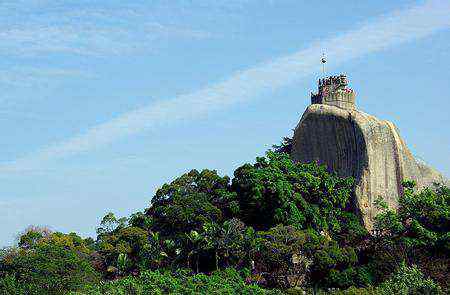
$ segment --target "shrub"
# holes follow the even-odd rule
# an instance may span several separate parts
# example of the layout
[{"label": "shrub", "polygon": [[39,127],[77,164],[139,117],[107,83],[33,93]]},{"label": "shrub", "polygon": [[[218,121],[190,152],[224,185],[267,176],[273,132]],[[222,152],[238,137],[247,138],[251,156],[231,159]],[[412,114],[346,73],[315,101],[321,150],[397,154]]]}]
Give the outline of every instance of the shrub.
[{"label": "shrub", "polygon": [[378,293],[384,295],[397,294],[401,295],[424,294],[442,294],[441,288],[434,282],[431,279],[425,278],[424,274],[415,266],[409,267],[403,264],[401,266],[394,274],[389,280],[381,284],[377,289]]},{"label": "shrub", "polygon": [[71,293],[73,295],[89,294],[90,295],[105,294],[124,295],[133,294],[137,295],[144,294],[153,294],[157,295],[168,294],[230,294],[228,295],[237,294],[283,294],[279,291],[275,290],[265,290],[255,285],[247,285],[244,280],[235,269],[226,269],[226,270],[214,272],[210,275],[200,274],[192,274],[186,270],[180,270],[175,273],[160,271],[147,271],[142,273],[138,278],[130,277],[123,278],[115,281],[86,287],[85,290]]}]

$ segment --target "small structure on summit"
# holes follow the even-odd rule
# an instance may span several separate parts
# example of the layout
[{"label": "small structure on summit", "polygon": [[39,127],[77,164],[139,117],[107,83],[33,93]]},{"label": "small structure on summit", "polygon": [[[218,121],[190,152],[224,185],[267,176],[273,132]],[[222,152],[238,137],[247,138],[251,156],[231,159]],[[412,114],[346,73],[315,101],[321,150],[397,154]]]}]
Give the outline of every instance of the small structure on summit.
[{"label": "small structure on summit", "polygon": [[292,157],[294,161],[307,162],[317,162],[326,164],[328,168],[343,177],[353,177],[355,181],[354,193],[355,197],[354,206],[361,216],[366,228],[371,229],[373,225],[373,220],[378,211],[374,202],[379,196],[392,208],[396,208],[398,204],[398,196],[403,193],[402,181],[406,179],[415,180],[418,188],[431,185],[435,182],[442,183],[447,183],[447,179],[434,169],[415,159],[401,138],[398,130],[392,122],[380,120],[357,109],[355,103],[356,93],[348,87],[348,81],[346,75],[340,75],[320,79],[318,83],[318,93],[311,93],[311,104],[305,111],[294,132],[292,147]]},{"label": "small structure on summit", "polygon": [[333,76],[319,80],[318,85],[318,93],[311,93],[311,104],[325,104],[334,106],[339,107],[345,109],[355,109],[355,99],[356,95],[354,91],[348,87],[348,81],[345,75],[342,74],[338,76]]}]

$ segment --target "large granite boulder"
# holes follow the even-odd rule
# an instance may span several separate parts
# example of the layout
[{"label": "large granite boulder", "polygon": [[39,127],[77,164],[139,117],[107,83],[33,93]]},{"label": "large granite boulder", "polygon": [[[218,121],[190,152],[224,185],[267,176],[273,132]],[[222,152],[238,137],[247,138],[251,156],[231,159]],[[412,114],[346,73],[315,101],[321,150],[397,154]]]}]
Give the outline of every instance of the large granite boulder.
[{"label": "large granite boulder", "polygon": [[354,102],[355,95],[353,91],[347,88],[346,79],[343,75],[322,80],[319,84],[319,93],[312,95],[312,104],[307,108],[294,132],[292,151],[292,156],[295,161],[306,162],[316,161],[327,165],[330,170],[337,172],[340,176],[347,177],[352,176],[355,180],[355,209],[359,212],[366,227],[371,230],[373,223],[373,219],[378,212],[373,200],[381,196],[391,208],[396,208],[398,204],[398,196],[403,193],[402,181],[406,179],[415,180],[418,188],[431,185],[435,182],[445,183],[447,181],[443,175],[414,158],[401,138],[397,129],[391,122],[378,119],[356,109]]}]

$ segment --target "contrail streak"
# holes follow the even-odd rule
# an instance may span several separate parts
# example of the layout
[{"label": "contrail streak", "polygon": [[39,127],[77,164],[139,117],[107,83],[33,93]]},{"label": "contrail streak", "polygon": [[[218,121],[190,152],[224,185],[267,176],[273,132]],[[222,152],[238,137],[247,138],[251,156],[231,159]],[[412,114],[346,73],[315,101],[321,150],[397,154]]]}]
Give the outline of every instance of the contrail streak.
[{"label": "contrail streak", "polygon": [[100,125],[94,126],[85,132],[61,142],[53,144],[28,156],[0,165],[0,171],[20,171],[36,168],[47,161],[81,153],[110,144],[116,141],[147,130],[159,125],[181,120],[192,119],[259,96],[263,93],[280,88],[311,74],[320,71],[320,59],[322,52],[326,51],[329,62],[328,66],[332,67],[354,58],[425,37],[440,30],[447,29],[450,25],[450,1],[428,1],[423,4],[382,16],[355,29],[325,40],[317,42],[306,48],[295,53],[236,73],[225,80],[211,85],[192,93],[178,96],[168,100],[159,101],[139,109],[126,113]]}]

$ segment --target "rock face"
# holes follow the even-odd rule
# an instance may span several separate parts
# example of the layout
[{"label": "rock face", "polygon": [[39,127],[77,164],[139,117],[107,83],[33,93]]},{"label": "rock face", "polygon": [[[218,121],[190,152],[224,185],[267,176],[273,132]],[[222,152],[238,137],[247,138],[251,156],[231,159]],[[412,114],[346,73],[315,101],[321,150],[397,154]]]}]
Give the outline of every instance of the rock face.
[{"label": "rock face", "polygon": [[294,161],[307,162],[315,161],[326,164],[330,170],[337,172],[340,176],[347,177],[352,176],[355,180],[355,207],[360,214],[366,227],[370,230],[373,224],[373,219],[378,212],[373,201],[379,197],[384,199],[391,208],[396,208],[398,204],[398,196],[404,191],[401,184],[404,179],[411,179],[416,181],[418,188],[430,185],[434,182],[444,183],[448,181],[440,173],[420,162],[416,161],[401,138],[397,129],[392,122],[381,120],[357,110],[355,106],[355,93],[347,87],[347,78],[342,75],[335,77],[331,77],[319,81],[319,91],[311,97],[312,104],[307,108],[294,132],[292,154]]}]

